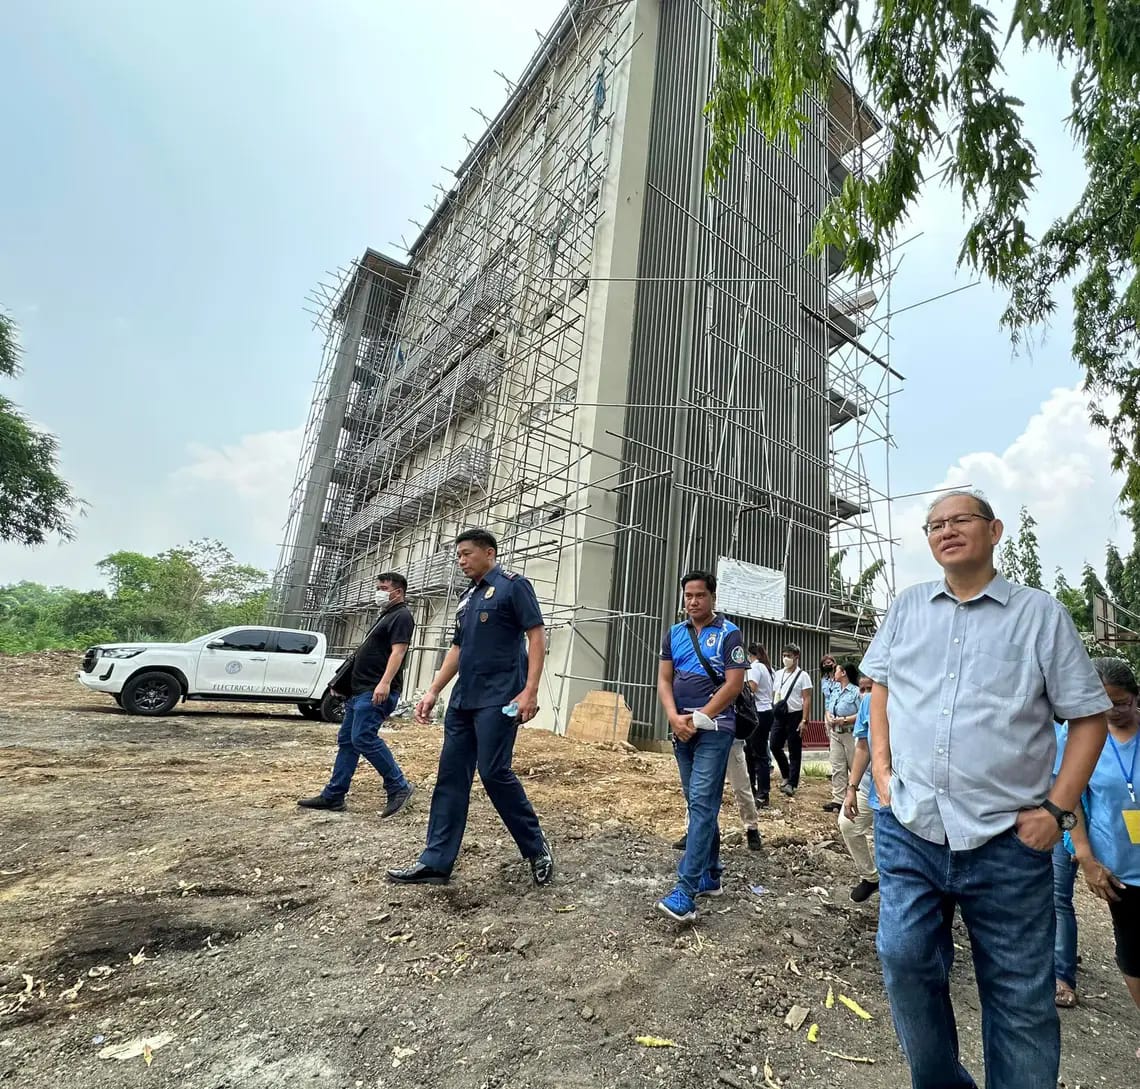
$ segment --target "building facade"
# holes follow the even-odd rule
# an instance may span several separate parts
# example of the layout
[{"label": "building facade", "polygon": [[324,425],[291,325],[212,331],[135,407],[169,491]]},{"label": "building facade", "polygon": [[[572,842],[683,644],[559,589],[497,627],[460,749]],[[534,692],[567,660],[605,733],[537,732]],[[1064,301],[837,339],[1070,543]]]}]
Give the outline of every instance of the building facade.
[{"label": "building facade", "polygon": [[889,447],[886,408],[894,372],[880,349],[886,324],[875,316],[883,290],[845,281],[842,254],[808,255],[812,229],[833,188],[874,153],[879,123],[844,83],[806,104],[807,130],[795,148],[777,147],[750,128],[723,183],[711,191],[703,180],[708,137],[703,109],[715,70],[715,32],[706,7],[691,0],[640,0],[603,4],[576,0],[567,6],[402,262],[369,249],[328,292],[320,315],[327,337],[277,578],[279,616],[326,630],[335,646],[350,646],[368,629],[374,572],[391,567],[406,572],[419,625],[408,685],[424,687],[448,644],[460,579],[453,563],[453,537],[465,527],[486,525],[500,538],[502,564],[534,582],[550,627],[539,722],[559,730],[587,691],[619,691],[633,712],[635,741],[662,735],[654,688],[660,631],[677,616],[681,571],[707,567],[724,575],[723,607],[771,651],[793,638],[809,664],[838,641],[855,646],[873,630],[873,608],[846,600],[843,568],[889,562],[889,532],[879,532],[866,451]]}]

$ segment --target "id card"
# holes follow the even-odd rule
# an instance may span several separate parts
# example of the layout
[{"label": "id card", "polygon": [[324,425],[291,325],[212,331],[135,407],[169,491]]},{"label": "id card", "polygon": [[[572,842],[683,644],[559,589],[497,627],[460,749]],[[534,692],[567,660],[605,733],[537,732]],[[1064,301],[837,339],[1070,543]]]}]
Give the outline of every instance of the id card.
[{"label": "id card", "polygon": [[1140,809],[1124,809],[1122,814],[1130,840],[1133,845],[1140,846]]}]

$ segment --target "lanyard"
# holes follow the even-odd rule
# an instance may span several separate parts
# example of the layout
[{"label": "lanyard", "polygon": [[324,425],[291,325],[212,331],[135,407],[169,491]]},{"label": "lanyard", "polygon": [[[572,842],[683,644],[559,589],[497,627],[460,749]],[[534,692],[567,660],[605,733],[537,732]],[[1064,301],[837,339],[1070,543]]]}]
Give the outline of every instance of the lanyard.
[{"label": "lanyard", "polygon": [[1137,799],[1134,787],[1137,755],[1140,750],[1140,737],[1134,738],[1135,744],[1132,756],[1130,771],[1126,771],[1116,740],[1110,736],[1108,740],[1111,746],[1125,781],[1131,801],[1136,805]]}]

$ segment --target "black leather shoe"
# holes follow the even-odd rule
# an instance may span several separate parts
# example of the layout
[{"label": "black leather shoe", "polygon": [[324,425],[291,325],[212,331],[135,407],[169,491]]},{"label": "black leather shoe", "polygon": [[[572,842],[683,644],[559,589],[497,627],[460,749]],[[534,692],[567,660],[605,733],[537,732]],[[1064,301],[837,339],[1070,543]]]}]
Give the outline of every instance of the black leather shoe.
[{"label": "black leather shoe", "polygon": [[842,809],[842,804],[834,801],[830,801],[821,805],[821,809],[826,812],[840,812]]},{"label": "black leather shoe", "polygon": [[860,883],[851,890],[850,897],[853,902],[860,903],[864,902],[872,895],[879,891],[879,882],[862,879]]},{"label": "black leather shoe", "polygon": [[387,869],[388,880],[393,883],[400,884],[445,885],[449,883],[450,873],[445,871],[434,869],[416,861],[412,866],[401,869]]},{"label": "black leather shoe", "polygon": [[298,800],[297,805],[303,808],[341,812],[347,808],[343,798],[334,800],[327,798],[322,794],[311,798],[307,798]]},{"label": "black leather shoe", "polygon": [[672,845],[674,850],[684,852],[687,846],[687,833],[684,834]]},{"label": "black leather shoe", "polygon": [[415,785],[409,784],[407,788],[390,795],[385,809],[380,814],[381,818],[388,818],[394,816],[403,810],[410,800],[415,791]]},{"label": "black leather shoe", "polygon": [[758,829],[751,828],[746,830],[746,837],[748,849],[752,851],[760,851],[762,848],[762,841]]},{"label": "black leather shoe", "polygon": [[543,887],[550,884],[553,880],[555,868],[553,856],[548,842],[544,836],[542,840],[543,852],[529,860],[533,879],[536,886]]}]

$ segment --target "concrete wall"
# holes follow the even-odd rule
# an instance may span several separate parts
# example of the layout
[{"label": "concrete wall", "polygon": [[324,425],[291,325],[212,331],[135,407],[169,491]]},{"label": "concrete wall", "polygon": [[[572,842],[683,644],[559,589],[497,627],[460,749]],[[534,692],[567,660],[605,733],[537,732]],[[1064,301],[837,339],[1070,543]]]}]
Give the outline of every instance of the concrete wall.
[{"label": "concrete wall", "polygon": [[575,518],[574,537],[583,542],[563,553],[556,599],[573,605],[576,626],[558,628],[551,635],[547,670],[557,682],[557,714],[545,714],[541,722],[564,729],[574,705],[610,675],[607,653],[609,622],[589,617],[609,614],[618,531],[620,474],[636,291],[637,261],[644,213],[648,144],[653,98],[660,0],[637,0],[633,34],[635,44],[627,60],[611,129],[603,135],[611,142],[609,164],[602,190],[602,214],[595,239],[582,359],[579,374],[575,435],[586,452],[578,471],[585,489],[577,504],[586,511]]}]

